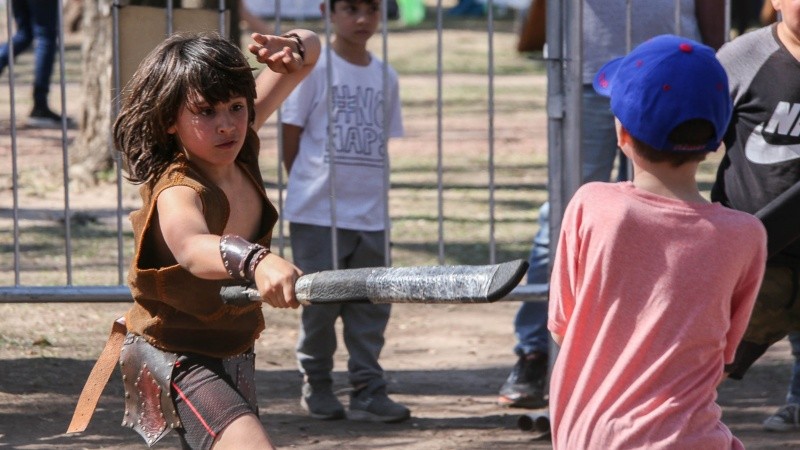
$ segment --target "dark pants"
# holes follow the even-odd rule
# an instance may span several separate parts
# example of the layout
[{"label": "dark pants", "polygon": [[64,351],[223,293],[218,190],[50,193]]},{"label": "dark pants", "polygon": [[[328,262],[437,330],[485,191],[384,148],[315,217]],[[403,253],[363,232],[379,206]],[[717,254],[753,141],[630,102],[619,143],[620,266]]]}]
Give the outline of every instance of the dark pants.
[{"label": "dark pants", "polygon": [[[383,370],[377,360],[384,345],[384,333],[391,313],[391,304],[333,304],[328,305],[311,305],[303,308],[296,356],[301,370],[311,384],[330,381],[334,363],[333,358],[337,345],[335,323],[340,317],[343,325],[343,340],[349,354],[348,366],[349,382],[356,387],[383,378]],[[307,274],[332,268],[331,228],[305,224],[290,223],[291,240],[294,263]],[[364,231],[337,229],[338,269],[385,266],[385,233],[381,231]]]},{"label": "dark pants", "polygon": [[[17,33],[12,37],[14,57],[29,49],[34,41],[36,42],[35,55],[33,95],[34,99],[34,109],[46,108],[51,78],[56,54],[58,50],[57,46],[59,33],[58,23],[59,19],[59,0],[11,0]],[[4,43],[0,48],[0,74],[9,63],[10,48],[9,43]]]}]

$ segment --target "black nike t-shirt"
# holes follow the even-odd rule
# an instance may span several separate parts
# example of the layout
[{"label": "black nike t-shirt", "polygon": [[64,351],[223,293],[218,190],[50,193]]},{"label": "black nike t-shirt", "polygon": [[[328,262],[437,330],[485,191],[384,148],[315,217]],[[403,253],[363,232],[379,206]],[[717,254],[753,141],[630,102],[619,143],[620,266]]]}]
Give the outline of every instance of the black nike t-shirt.
[{"label": "black nike t-shirt", "polygon": [[[800,80],[800,63],[778,39],[777,29],[775,25],[744,34],[722,47],[717,56],[727,71],[734,104],[733,116],[725,140],[727,150],[720,165],[711,195],[712,199],[734,209],[755,213],[800,180]],[[800,258],[800,239],[782,251],[783,255]],[[800,204],[788,206],[800,214]]]}]

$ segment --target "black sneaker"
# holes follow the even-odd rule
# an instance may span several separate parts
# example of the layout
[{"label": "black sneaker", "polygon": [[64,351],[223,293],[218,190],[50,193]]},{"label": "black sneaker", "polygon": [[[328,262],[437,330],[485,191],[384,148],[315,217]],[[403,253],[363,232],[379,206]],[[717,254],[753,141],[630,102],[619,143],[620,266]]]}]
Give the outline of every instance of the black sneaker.
[{"label": "black sneaker", "polygon": [[365,387],[351,393],[349,409],[348,415],[348,419],[356,421],[377,422],[392,423],[404,421],[410,418],[410,410],[406,407],[390,399],[386,393],[385,384],[382,380],[376,380]]},{"label": "black sneaker", "polygon": [[548,369],[548,355],[540,352],[534,353],[520,357],[499,392],[498,404],[505,406],[534,409],[543,407],[547,405],[545,397],[545,385]]},{"label": "black sneaker", "polygon": [[[48,108],[35,108],[31,113],[27,121],[27,126],[34,128],[49,128],[53,129],[62,127],[62,116],[53,112]],[[69,118],[67,118],[67,128],[74,128],[74,122]]]},{"label": "black sneaker", "polygon": [[343,419],[345,416],[344,408],[336,396],[333,392],[331,382],[324,382],[311,384],[305,381],[302,387],[301,405],[309,414],[313,418],[323,420],[332,420]]},{"label": "black sneaker", "polygon": [[763,429],[770,431],[787,431],[800,429],[800,405],[796,404],[787,404],[782,407],[774,414],[766,419],[763,423]]}]

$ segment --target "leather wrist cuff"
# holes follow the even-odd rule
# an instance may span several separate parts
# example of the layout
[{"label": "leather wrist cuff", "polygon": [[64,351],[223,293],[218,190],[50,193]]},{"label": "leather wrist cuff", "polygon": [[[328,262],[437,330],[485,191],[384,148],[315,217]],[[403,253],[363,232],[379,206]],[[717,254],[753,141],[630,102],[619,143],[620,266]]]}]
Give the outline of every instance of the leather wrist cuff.
[{"label": "leather wrist cuff", "polygon": [[252,243],[237,235],[229,234],[221,236],[219,247],[221,257],[227,272],[234,280],[241,281],[254,282],[254,273],[256,265],[270,252],[263,246],[256,243]]}]

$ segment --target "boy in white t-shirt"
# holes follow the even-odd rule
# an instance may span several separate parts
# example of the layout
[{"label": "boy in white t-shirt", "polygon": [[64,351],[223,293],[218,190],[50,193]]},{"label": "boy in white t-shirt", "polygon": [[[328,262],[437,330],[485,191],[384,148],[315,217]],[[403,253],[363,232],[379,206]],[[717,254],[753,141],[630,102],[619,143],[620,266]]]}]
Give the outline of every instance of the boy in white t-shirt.
[{"label": "boy in white t-shirt", "polygon": [[731,362],[748,321],[764,270],[766,243],[765,229],[755,217],[707,201],[698,190],[695,172],[707,153],[719,147],[733,110],[726,75],[711,48],[686,38],[663,34],[643,43],[625,57],[614,59],[601,68],[594,80],[594,89],[611,98],[611,108],[616,118],[618,145],[634,165],[634,182],[585,184],[570,201],[564,216],[551,281],[548,328],[561,348],[551,376],[550,405],[554,449],[635,448],[739,449],[744,447],[721,421],[721,409],[716,403],[716,387],[723,377],[723,364]]},{"label": "boy in white t-shirt", "polygon": [[[289,177],[284,216],[290,223],[293,262],[306,273],[334,269],[334,257],[338,269],[384,266],[386,262],[388,167],[387,137],[397,137],[403,134],[397,75],[395,71],[367,50],[367,43],[377,30],[381,16],[380,0],[330,0],[330,21],[332,28],[330,48],[324,49],[314,70],[283,104],[284,161]],[[348,416],[351,420],[397,422],[410,418],[410,410],[388,398],[382,368],[378,362],[392,305],[342,304],[308,306],[303,309],[297,356],[300,371],[304,376],[301,403],[314,419],[339,419],[345,417],[344,408],[332,390],[333,355],[336,349],[335,321],[342,318],[344,339],[349,355],[348,367],[349,381],[352,386]],[[334,227],[337,245],[332,245]],[[320,9],[326,14],[324,2]]]}]

